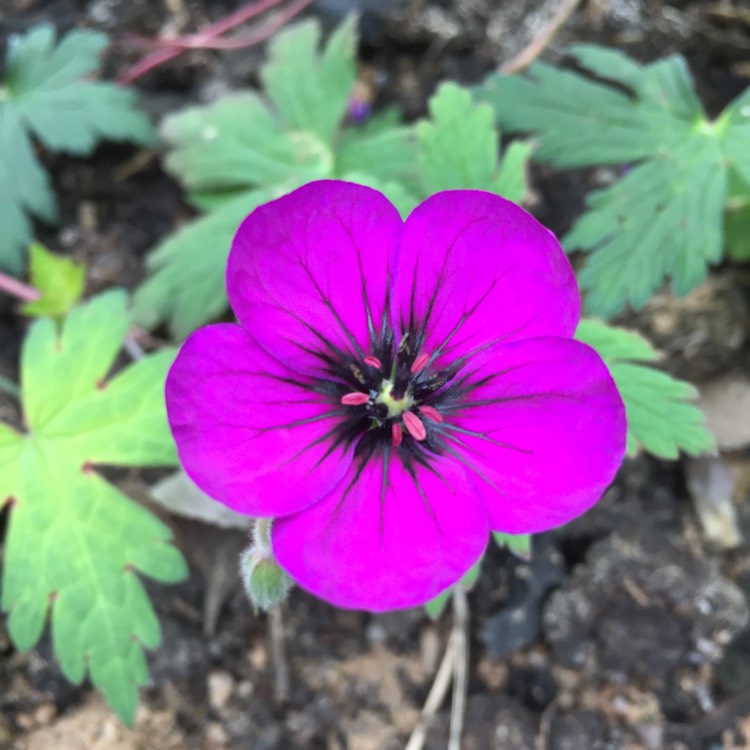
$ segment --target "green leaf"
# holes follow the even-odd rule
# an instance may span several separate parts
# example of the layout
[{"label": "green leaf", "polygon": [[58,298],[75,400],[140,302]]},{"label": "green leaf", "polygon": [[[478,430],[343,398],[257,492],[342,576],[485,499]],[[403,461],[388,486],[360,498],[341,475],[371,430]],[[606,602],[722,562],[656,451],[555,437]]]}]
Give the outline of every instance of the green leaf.
[{"label": "green leaf", "polygon": [[588,196],[588,210],[563,240],[567,249],[591,253],[579,279],[584,292],[586,309],[599,316],[615,315],[629,305],[639,308],[666,279],[671,279],[677,295],[685,294],[704,280],[709,265],[721,259],[723,215],[727,192],[727,162],[723,141],[725,131],[735,133],[736,158],[747,163],[745,122],[722,116],[720,126],[708,122],[696,95],[684,59],[675,55],[645,66],[636,63],[622,53],[590,45],[574,46],[570,52],[587,75],[539,63],[531,67],[528,76],[491,76],[478,97],[493,104],[498,124],[515,131],[533,131],[539,143],[534,157],[565,167],[634,162],[614,185]]},{"label": "green leaf", "polygon": [[750,199],[747,203],[728,209],[725,215],[724,234],[727,255],[734,260],[740,262],[750,262]]},{"label": "green leaf", "polygon": [[324,144],[331,146],[346,110],[356,77],[355,57],[356,37],[354,16],[350,15],[332,34],[322,53],[318,52],[322,28],[317,20],[311,19],[290,27],[276,36],[270,47],[270,61],[263,69],[261,77],[267,92],[287,129],[311,132],[320,138]]},{"label": "green leaf", "polygon": [[186,225],[168,237],[148,256],[147,265],[152,274],[136,291],[133,302],[133,317],[137,323],[150,328],[167,320],[171,331],[176,338],[183,338],[200,325],[222,313],[227,307],[225,288],[225,270],[232,239],[243,219],[256,207],[292,189],[295,185],[285,190],[251,190],[234,197],[213,212]]},{"label": "green leaf", "polygon": [[673,56],[648,65],[640,65],[620,52],[591,45],[576,45],[569,50],[582,68],[602,79],[595,80],[575,72],[540,63],[531,66],[528,76],[491,75],[477,94],[480,100],[489,102],[493,106],[497,123],[512,131],[533,131],[538,141],[535,157],[565,167],[627,163],[669,151],[691,133],[698,122],[705,120],[701,106],[692,88],[688,71],[683,58]]},{"label": "green leaf", "polygon": [[[450,586],[424,605],[425,611],[432,620],[437,620],[443,612],[450,598],[453,589],[456,584]],[[463,586],[465,590],[469,591],[475,584],[480,572],[483,556],[464,574],[457,585]]]},{"label": "green leaf", "polygon": [[737,172],[746,185],[750,185],[750,87],[732,103],[722,115],[717,123],[717,127],[720,131],[723,129],[725,152],[729,168]]},{"label": "green leaf", "polygon": [[514,535],[496,531],[492,532],[493,538],[497,545],[503,548],[507,548],[510,552],[524,560],[530,560],[532,555],[532,535],[528,534],[520,534]]},{"label": "green leaf", "polygon": [[616,314],[629,304],[635,308],[641,307],[667,278],[671,277],[674,291],[682,296],[705,280],[709,264],[720,260],[723,249],[722,227],[727,191],[727,176],[719,141],[710,134],[696,133],[666,158],[647,161],[636,167],[611,187],[592,193],[587,201],[590,208],[563,239],[564,246],[570,250],[578,248],[592,253],[578,278],[580,286],[586,292],[585,303],[587,311],[606,317]]},{"label": "green leaf", "polygon": [[498,165],[499,135],[494,125],[492,109],[488,104],[474,102],[468,90],[448,81],[442,84],[429,102],[430,119],[419,122],[416,127],[423,194],[427,196],[442,190],[453,189],[480,189],[494,191],[515,202],[521,202],[527,193],[525,167],[530,147],[526,145],[518,146],[507,153],[502,165]]},{"label": "green leaf", "polygon": [[133,92],[120,86],[89,80],[90,75],[97,70],[100,54],[108,43],[105,35],[87,30],[72,30],[56,45],[53,26],[44,24],[33,28],[23,36],[10,38],[6,60],[6,77],[0,88],[0,151],[3,155],[0,165],[0,251],[0,266],[16,273],[21,265],[20,249],[31,241],[31,229],[27,213],[48,221],[56,219],[56,203],[46,174],[36,158],[30,139],[32,133],[50,150],[87,156],[101,139],[145,142],[153,140],[154,135],[148,119],[136,109]]},{"label": "green leaf", "polygon": [[161,637],[158,622],[136,571],[165,582],[179,581],[187,574],[184,559],[170,543],[171,531],[147,510],[129,500],[93,470],[96,465],[176,465],[175,449],[167,426],[163,393],[164,378],[173,356],[169,351],[149,356],[107,379],[128,327],[125,294],[114,290],[72,310],[61,330],[48,318],[33,324],[23,346],[21,366],[23,401],[28,434],[20,434],[0,422],[0,479],[5,501],[12,500],[5,549],[0,603],[8,615],[9,634],[20,650],[34,647],[50,615],[54,650],[65,676],[78,683],[88,674],[123,721],[132,722],[139,687],[148,680],[143,648],[156,648]]},{"label": "green leaf", "polygon": [[415,136],[412,128],[400,124],[394,110],[385,110],[362,125],[349,127],[343,130],[337,144],[335,154],[335,174],[340,176],[356,173],[369,175],[376,180],[402,183],[405,189],[417,185],[418,175]]},{"label": "green leaf", "polygon": [[162,136],[173,148],[166,159],[166,166],[186,186],[194,203],[205,203],[205,197],[219,192],[224,201],[235,191],[245,191],[256,186],[274,186],[293,178],[303,182],[329,176],[332,168],[332,154],[318,139],[306,134],[286,134],[264,103],[252,92],[227,95],[210,106],[191,107],[165,118],[162,128]]},{"label": "green leaf", "polygon": [[[137,290],[134,302],[134,319],[148,328],[166,320],[175,336],[184,337],[199,325],[222,313],[227,305],[224,283],[225,266],[232,238],[244,217],[256,206],[280,196],[311,180],[334,177],[335,165],[333,146],[355,79],[354,49],[356,40],[353,18],[347,19],[333,32],[322,52],[318,51],[321,34],[320,23],[310,19],[280,32],[271,46],[271,58],[261,72],[272,106],[253,93],[232,94],[207,107],[193,107],[167,118],[162,129],[166,141],[175,147],[166,159],[167,167],[185,184],[192,204],[210,213],[161,241],[146,261],[153,275]],[[398,173],[383,180],[389,170],[381,168],[376,176],[405,206],[412,200],[396,179],[404,173],[405,129],[390,128],[395,132],[382,134],[359,149],[349,140],[341,166],[354,174],[372,155],[374,146],[389,150],[390,163],[398,166]]]},{"label": "green leaf", "polygon": [[86,269],[84,263],[77,263],[67,258],[52,253],[39,243],[34,243],[30,248],[30,278],[32,286],[42,293],[40,298],[23,306],[22,310],[24,314],[38,317],[49,316],[59,320],[77,304],[84,291]]},{"label": "green leaf", "polygon": [[705,425],[704,415],[696,405],[697,391],[692,385],[646,364],[657,361],[659,355],[645,338],[634,332],[609,326],[597,320],[581,320],[575,338],[593,347],[607,364],[624,402],[628,421],[627,449],[629,455],[633,455],[641,448],[661,458],[676,459],[681,451],[693,455],[715,452],[715,440]]}]

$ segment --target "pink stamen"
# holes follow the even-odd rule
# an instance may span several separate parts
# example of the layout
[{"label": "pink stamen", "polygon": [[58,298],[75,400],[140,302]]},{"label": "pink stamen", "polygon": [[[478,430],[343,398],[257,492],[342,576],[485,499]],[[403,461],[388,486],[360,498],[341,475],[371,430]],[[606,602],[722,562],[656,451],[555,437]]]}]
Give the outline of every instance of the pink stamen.
[{"label": "pink stamen", "polygon": [[412,412],[406,411],[403,415],[404,426],[411,437],[417,441],[423,441],[427,435],[426,429],[422,421]]},{"label": "pink stamen", "polygon": [[399,447],[403,440],[403,432],[402,428],[400,424],[394,422],[392,425],[392,443],[394,447]]},{"label": "pink stamen", "polygon": [[342,405],[355,406],[366,404],[369,400],[369,395],[361,392],[351,392],[341,397],[341,401]]},{"label": "pink stamen", "polygon": [[431,355],[425,352],[420,353],[412,364],[410,370],[412,374],[416,374],[418,372],[423,369],[428,362]]},{"label": "pink stamen", "polygon": [[427,405],[421,405],[419,408],[420,413],[425,417],[437,423],[443,422],[443,418],[439,411],[435,408],[431,406]]},{"label": "pink stamen", "polygon": [[369,355],[364,358],[364,362],[371,367],[378,369],[382,368],[382,362],[378,358],[373,355]]}]

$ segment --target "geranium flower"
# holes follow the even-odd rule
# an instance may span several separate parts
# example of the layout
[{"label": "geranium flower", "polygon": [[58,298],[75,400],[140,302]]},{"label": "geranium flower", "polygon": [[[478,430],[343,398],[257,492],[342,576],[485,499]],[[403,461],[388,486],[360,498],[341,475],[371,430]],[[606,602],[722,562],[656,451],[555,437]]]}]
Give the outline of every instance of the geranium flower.
[{"label": "geranium flower", "polygon": [[169,374],[166,390],[169,418],[184,468],[205,492],[235,510],[256,517],[275,517],[271,541],[276,559],[302,587],[337,606],[381,611],[422,604],[459,579],[485,550],[491,529],[515,534],[538,532],[566,523],[593,506],[612,479],[624,455],[626,426],[623,404],[608,371],[594,350],[572,339],[579,317],[579,297],[571,267],[553,235],[519,207],[493,194],[477,191],[447,191],[428,198],[404,221],[382,193],[338,180],[310,183],[253,211],[236,234],[228,263],[227,290],[238,324],[215,324],[197,331],[185,342]]}]

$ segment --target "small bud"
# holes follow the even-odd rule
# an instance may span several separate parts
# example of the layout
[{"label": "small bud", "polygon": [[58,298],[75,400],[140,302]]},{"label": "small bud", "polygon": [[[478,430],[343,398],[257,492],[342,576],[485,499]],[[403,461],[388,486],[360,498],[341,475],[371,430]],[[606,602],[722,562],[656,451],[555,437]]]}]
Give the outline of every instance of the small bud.
[{"label": "small bud", "polygon": [[273,606],[286,600],[293,581],[277,562],[273,556],[270,544],[270,521],[266,519],[259,519],[256,523],[253,543],[242,553],[240,560],[240,571],[244,587],[249,598],[256,610],[260,609],[266,611]]}]

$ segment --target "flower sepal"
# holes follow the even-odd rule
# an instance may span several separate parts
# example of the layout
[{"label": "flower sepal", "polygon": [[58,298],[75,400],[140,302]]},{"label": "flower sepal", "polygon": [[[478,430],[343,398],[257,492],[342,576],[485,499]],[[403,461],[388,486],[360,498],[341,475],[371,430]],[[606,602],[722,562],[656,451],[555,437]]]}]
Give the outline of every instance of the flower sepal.
[{"label": "flower sepal", "polygon": [[240,559],[240,572],[245,590],[255,610],[267,611],[275,605],[284,603],[294,582],[280,566],[273,555],[270,542],[270,530],[272,519],[257,519],[252,542],[242,553]]}]

